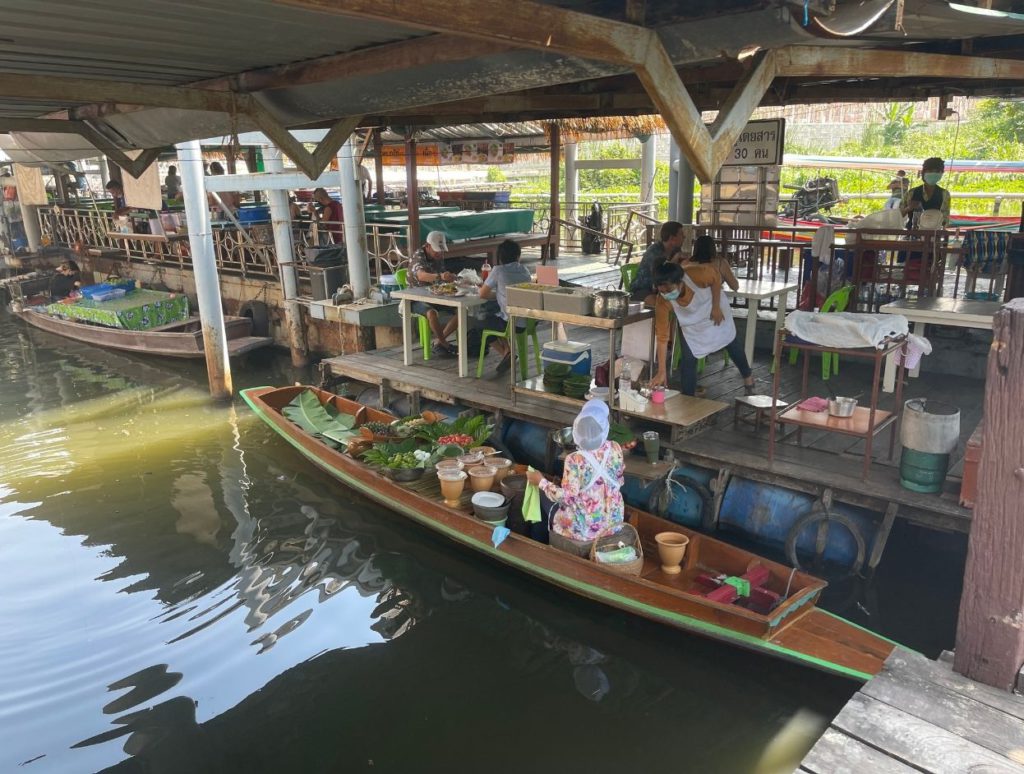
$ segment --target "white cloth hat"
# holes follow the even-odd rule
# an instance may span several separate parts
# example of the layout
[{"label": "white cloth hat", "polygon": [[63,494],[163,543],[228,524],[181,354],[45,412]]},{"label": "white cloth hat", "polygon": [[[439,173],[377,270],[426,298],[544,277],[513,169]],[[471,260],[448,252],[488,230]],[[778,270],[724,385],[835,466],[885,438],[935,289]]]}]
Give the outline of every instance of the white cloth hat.
[{"label": "white cloth hat", "polygon": [[609,429],[608,419],[592,414],[581,413],[573,422],[573,440],[577,447],[586,451],[593,451],[601,447],[608,437]]},{"label": "white cloth hat", "polygon": [[610,415],[610,410],[607,401],[598,399],[590,399],[585,403],[578,416],[588,415],[592,415],[600,420],[607,421]]},{"label": "white cloth hat", "polygon": [[438,231],[433,231],[427,234],[426,243],[434,250],[440,252],[447,252],[447,247],[446,238],[444,232]]}]

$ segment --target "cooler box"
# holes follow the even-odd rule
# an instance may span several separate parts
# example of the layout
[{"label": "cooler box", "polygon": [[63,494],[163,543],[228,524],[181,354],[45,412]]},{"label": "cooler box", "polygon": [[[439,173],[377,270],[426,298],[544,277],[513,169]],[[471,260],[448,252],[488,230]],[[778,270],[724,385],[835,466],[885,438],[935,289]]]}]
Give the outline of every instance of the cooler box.
[{"label": "cooler box", "polygon": [[546,343],[542,347],[541,360],[546,363],[558,363],[569,365],[572,373],[584,375],[591,375],[591,346],[585,343],[566,341],[555,341]]}]

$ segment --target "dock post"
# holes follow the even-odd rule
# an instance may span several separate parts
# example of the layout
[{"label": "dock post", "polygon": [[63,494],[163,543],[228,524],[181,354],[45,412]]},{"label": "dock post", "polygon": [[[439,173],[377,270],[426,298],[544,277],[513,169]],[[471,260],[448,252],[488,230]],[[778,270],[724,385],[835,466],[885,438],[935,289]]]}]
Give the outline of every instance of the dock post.
[{"label": "dock post", "polygon": [[1024,500],[1024,416],[1020,408],[1024,395],[1024,299],[1014,299],[997,312],[993,321],[993,338],[988,361],[984,407],[985,419],[982,452],[978,475],[978,492],[973,514],[958,623],[954,669],[969,678],[1007,691],[1014,688],[1024,658],[1024,530],[1020,527],[1021,505]]},{"label": "dock post", "polygon": [[375,193],[377,204],[383,207],[386,203],[386,196],[383,179],[383,166],[382,133],[380,128],[377,127],[372,130],[374,154],[375,180]]},{"label": "dock post", "polygon": [[416,143],[415,133],[412,128],[407,128],[405,134],[406,193],[406,204],[408,211],[408,237],[407,252],[410,259],[422,243],[419,226],[419,196],[417,176]]},{"label": "dock post", "polygon": [[564,219],[570,223],[574,223],[579,214],[578,204],[578,186],[577,151],[578,147],[576,143],[566,143],[564,147],[565,189],[565,200]]},{"label": "dock post", "polygon": [[349,271],[349,279],[355,299],[365,298],[369,292],[369,264],[366,234],[364,204],[360,185],[356,177],[355,160],[355,149],[351,135],[342,146],[337,155],[342,199],[345,241]]},{"label": "dock post", "polygon": [[[286,326],[292,363],[296,368],[309,365],[309,355],[303,329],[301,306],[297,299],[298,295],[291,216],[287,192],[283,190],[269,190],[267,194],[270,210],[275,249],[282,286]],[[264,149],[264,168],[267,173],[280,173],[284,171],[283,153],[275,146],[269,146]]]},{"label": "dock post", "polygon": [[204,180],[202,149],[197,140],[177,144],[178,164],[182,184],[193,270],[197,294],[211,397],[218,400],[230,398],[233,391],[220,289]]}]

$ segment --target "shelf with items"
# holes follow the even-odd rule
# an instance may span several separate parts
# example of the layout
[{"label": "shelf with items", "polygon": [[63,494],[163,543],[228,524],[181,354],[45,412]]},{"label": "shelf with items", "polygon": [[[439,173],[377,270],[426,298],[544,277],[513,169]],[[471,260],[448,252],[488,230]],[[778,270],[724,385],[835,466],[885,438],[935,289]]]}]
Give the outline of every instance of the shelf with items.
[{"label": "shelf with items", "polygon": [[[883,363],[906,346],[906,337],[888,340],[879,348],[844,348],[823,346],[800,341],[786,341],[787,331],[783,330],[778,333],[775,345],[776,364],[771,397],[773,401],[769,426],[769,465],[774,459],[779,424],[796,427],[797,444],[802,443],[802,430],[809,429],[837,433],[864,440],[862,479],[867,480],[869,476],[874,438],[885,429],[890,429],[889,460],[894,457],[896,437],[902,408],[902,393],[905,370],[902,360],[897,374],[894,411],[878,409]],[[845,358],[856,358],[872,362],[874,367],[869,406],[856,406],[851,417],[832,417],[828,412],[813,412],[797,407],[808,395],[810,363],[813,355],[835,354]],[[781,368],[781,354],[785,348],[795,349],[803,354],[801,398],[786,408],[778,409]]]}]

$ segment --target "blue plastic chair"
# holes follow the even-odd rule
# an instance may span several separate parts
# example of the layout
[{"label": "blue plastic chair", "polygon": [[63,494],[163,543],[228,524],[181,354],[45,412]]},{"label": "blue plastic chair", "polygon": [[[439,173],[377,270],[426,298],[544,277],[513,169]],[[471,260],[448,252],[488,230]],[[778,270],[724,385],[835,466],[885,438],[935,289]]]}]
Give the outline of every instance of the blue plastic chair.
[{"label": "blue plastic chair", "polygon": [[[416,321],[418,325],[418,333],[420,345],[422,349],[424,361],[430,361],[431,337],[431,333],[429,324],[425,317],[421,314],[413,313],[413,317]],[[405,290],[408,286],[408,275],[409,269],[404,268],[398,270],[395,275],[399,288]]]},{"label": "blue plastic chair", "polygon": [[[537,320],[527,320],[524,332],[516,334],[516,342],[521,380],[527,380],[528,373],[527,338],[532,338],[535,362],[538,374],[542,369],[540,355],[540,347],[536,329],[537,325]],[[482,378],[486,351],[486,343],[489,338],[501,338],[508,340],[511,330],[511,322],[503,330],[483,329],[476,377]]]}]

